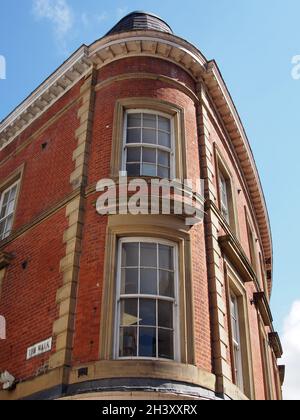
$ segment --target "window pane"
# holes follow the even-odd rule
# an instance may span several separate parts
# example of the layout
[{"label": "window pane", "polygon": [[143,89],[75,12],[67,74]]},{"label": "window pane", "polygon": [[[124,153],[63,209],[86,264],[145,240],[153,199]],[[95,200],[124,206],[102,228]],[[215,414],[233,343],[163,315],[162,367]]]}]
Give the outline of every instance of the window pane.
[{"label": "window pane", "polygon": [[2,240],[4,236],[2,235],[4,235],[4,231],[6,222],[6,220],[2,220],[4,221],[0,222],[0,240]]},{"label": "window pane", "polygon": [[158,166],[158,177],[168,179],[170,178],[170,170],[169,168],[165,168],[165,167]]},{"label": "window pane", "polygon": [[3,219],[6,215],[6,209],[7,209],[6,205],[3,205],[1,209],[0,218],[1,219]]},{"label": "window pane", "polygon": [[136,268],[129,268],[125,269],[122,269],[121,293],[122,294],[137,294],[138,292],[138,269]]},{"label": "window pane", "polygon": [[139,335],[139,356],[142,357],[147,357],[156,358],[156,329],[154,328],[140,328]]},{"label": "window pane", "polygon": [[170,134],[158,131],[158,144],[165,147],[171,148],[171,139]]},{"label": "window pane", "polygon": [[120,331],[120,357],[136,357],[137,355],[137,328],[133,327],[128,327],[130,328],[121,328]]},{"label": "window pane", "polygon": [[139,265],[139,244],[137,243],[124,243],[122,249],[123,247],[122,260],[122,266],[125,267],[138,267]]},{"label": "window pane", "polygon": [[14,201],[10,201],[7,208],[7,214],[11,214],[14,210],[14,203],[15,205]]},{"label": "window pane", "polygon": [[136,176],[140,176],[140,164],[127,164],[126,168],[127,172],[127,175],[130,177]]},{"label": "window pane", "polygon": [[174,345],[173,332],[167,330],[159,329],[158,334],[158,356],[159,358],[170,359],[174,359]]},{"label": "window pane", "polygon": [[15,185],[11,190],[9,199],[11,200],[9,201],[13,201],[15,198],[16,197],[17,185]]},{"label": "window pane", "polygon": [[156,125],[157,119],[156,115],[147,114],[143,114],[143,127],[148,128],[152,128],[156,129]]},{"label": "window pane", "polygon": [[145,299],[140,299],[140,316],[139,314],[140,321],[140,325],[147,326],[156,326],[156,302],[155,300]]},{"label": "window pane", "polygon": [[156,164],[156,149],[147,148],[143,148],[143,155],[142,160],[143,162]]},{"label": "window pane", "polygon": [[148,129],[143,129],[143,143],[153,144],[157,144],[157,137],[156,130]]},{"label": "window pane", "polygon": [[3,202],[4,207],[7,203],[9,198],[10,191],[7,191],[4,195]]},{"label": "window pane", "polygon": [[12,225],[13,215],[12,215],[10,216],[6,219],[6,222],[5,232],[5,237],[9,236],[9,233],[10,235],[12,229]]},{"label": "window pane", "polygon": [[170,165],[170,153],[158,150],[158,164],[164,166],[169,167]]},{"label": "window pane", "polygon": [[158,126],[159,130],[161,130],[165,131],[170,132],[171,128],[170,121],[170,119],[159,116],[158,119]]},{"label": "window pane", "polygon": [[127,143],[141,143],[141,129],[128,129],[127,132]]},{"label": "window pane", "polygon": [[137,310],[138,304],[138,300],[136,299],[127,299],[121,301],[121,326],[133,326],[138,324],[138,315],[137,317],[138,312]]},{"label": "window pane", "polygon": [[163,269],[172,270],[174,269],[173,254],[173,248],[169,246],[161,245],[159,245],[159,268]]},{"label": "window pane", "polygon": [[147,176],[156,176],[156,165],[148,164],[143,164],[142,167],[142,175]]},{"label": "window pane", "polygon": [[141,294],[152,295],[157,295],[157,271],[156,269],[152,269],[148,268],[150,269],[141,269],[140,288],[140,292]]},{"label": "window pane", "polygon": [[127,148],[127,162],[131,162],[140,163],[141,159],[141,148],[136,148],[131,147]]},{"label": "window pane", "polygon": [[174,303],[170,302],[159,301],[158,304],[158,323],[159,327],[170,328],[168,329],[173,329],[173,304]]},{"label": "window pane", "polygon": [[156,268],[157,266],[157,246],[156,244],[146,243],[141,243],[141,267],[149,267]]},{"label": "window pane", "polygon": [[170,297],[174,297],[174,273],[168,271],[160,270],[159,289],[159,295],[162,296]]},{"label": "window pane", "polygon": [[127,124],[129,128],[132,127],[141,127],[141,120],[142,114],[128,114]]}]

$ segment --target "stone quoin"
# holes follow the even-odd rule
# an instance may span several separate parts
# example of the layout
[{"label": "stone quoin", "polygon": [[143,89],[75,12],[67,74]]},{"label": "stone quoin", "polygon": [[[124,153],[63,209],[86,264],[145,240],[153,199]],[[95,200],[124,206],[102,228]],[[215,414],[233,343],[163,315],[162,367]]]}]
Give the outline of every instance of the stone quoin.
[{"label": "stone quoin", "polygon": [[[273,264],[272,241],[268,213],[258,172],[248,139],[234,104],[215,61],[208,61],[196,47],[174,34],[168,24],[154,14],[137,11],[125,16],[109,33],[89,46],[83,45],[4,120],[0,124],[0,314],[6,319],[6,340],[0,340],[0,373],[6,371],[17,379],[12,389],[0,391],[0,399],[120,399],[281,400],[285,368],[277,363],[282,354],[280,339],[273,327],[270,303]],[[96,188],[99,181],[109,179],[117,183],[121,171],[127,172],[128,179],[143,179],[150,185],[152,179],[204,180],[204,222],[186,225],[184,214],[99,214],[96,207],[99,194]],[[177,205],[175,194],[171,204]]]}]

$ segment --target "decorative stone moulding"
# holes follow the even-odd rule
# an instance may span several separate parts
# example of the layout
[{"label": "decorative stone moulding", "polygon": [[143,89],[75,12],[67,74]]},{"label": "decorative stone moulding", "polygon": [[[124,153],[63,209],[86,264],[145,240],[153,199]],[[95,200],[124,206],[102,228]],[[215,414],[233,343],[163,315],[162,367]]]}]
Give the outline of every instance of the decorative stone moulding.
[{"label": "decorative stone moulding", "polygon": [[269,334],[269,341],[272,348],[277,359],[279,359],[281,358],[283,354],[283,350],[282,345],[279,336],[280,335],[276,332],[272,332],[270,333]]},{"label": "decorative stone moulding", "polygon": [[284,365],[280,365],[279,367],[278,365],[279,370],[279,374],[281,385],[281,387],[284,383],[285,379],[286,366]]},{"label": "decorative stone moulding", "polygon": [[[13,141],[19,134],[60,98],[95,67],[99,69],[112,62],[127,57],[145,56],[160,58],[175,63],[189,73],[197,83],[201,83],[208,94],[212,99],[227,134],[235,149],[247,186],[253,205],[260,231],[260,236],[264,252],[264,258],[272,262],[272,241],[268,215],[264,197],[258,173],[249,142],[234,104],[215,61],[207,61],[200,51],[186,41],[172,34],[153,30],[143,30],[119,33],[102,38],[90,46],[83,45],[54,73],[5,119],[0,124],[0,151]],[[270,277],[269,281],[270,289],[272,281]]]},{"label": "decorative stone moulding", "polygon": [[229,235],[224,235],[226,236],[219,237],[219,243],[221,248],[225,254],[234,264],[244,282],[252,282],[257,281],[255,272],[254,272],[252,267],[240,245],[236,241],[233,236]]},{"label": "decorative stone moulding", "polygon": [[253,294],[253,302],[259,311],[262,317],[264,323],[266,327],[271,327],[272,325],[273,320],[269,304],[267,300],[266,296],[264,292],[258,292]]}]

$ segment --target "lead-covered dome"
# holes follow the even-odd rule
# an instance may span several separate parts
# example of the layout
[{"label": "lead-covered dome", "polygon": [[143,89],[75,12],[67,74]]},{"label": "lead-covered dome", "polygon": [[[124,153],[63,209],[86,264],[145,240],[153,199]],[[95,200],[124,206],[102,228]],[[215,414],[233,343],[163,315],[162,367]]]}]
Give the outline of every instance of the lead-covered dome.
[{"label": "lead-covered dome", "polygon": [[106,35],[111,35],[124,32],[140,30],[154,30],[163,32],[173,34],[171,27],[163,20],[158,16],[154,14],[141,11],[135,11],[122,18]]}]

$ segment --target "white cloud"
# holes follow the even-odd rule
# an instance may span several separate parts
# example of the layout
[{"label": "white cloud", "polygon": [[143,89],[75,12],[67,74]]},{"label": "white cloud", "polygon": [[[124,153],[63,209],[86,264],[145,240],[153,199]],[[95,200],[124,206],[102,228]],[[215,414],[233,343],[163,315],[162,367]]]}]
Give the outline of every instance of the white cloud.
[{"label": "white cloud", "polygon": [[291,310],[284,324],[284,332],[282,340],[284,352],[284,356],[281,362],[286,365],[286,375],[284,387],[284,399],[289,400],[300,400],[300,300],[293,302]]},{"label": "white cloud", "polygon": [[49,21],[53,26],[54,35],[58,41],[63,41],[66,35],[70,32],[73,27],[74,21],[73,11],[67,2],[67,0],[33,0],[33,11],[36,18],[40,20],[45,19]]}]

